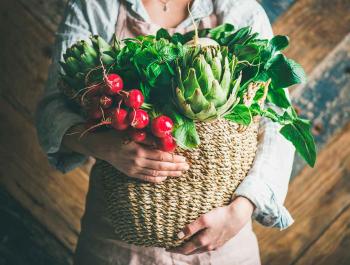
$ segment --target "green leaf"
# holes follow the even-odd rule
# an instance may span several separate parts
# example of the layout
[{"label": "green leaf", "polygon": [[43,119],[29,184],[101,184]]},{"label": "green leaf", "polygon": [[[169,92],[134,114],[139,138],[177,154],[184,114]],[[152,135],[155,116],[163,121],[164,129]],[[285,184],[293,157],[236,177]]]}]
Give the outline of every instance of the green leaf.
[{"label": "green leaf", "polygon": [[254,44],[250,44],[248,45],[235,45],[233,51],[233,52],[237,58],[241,61],[247,61],[251,62],[252,61],[259,55],[260,51],[260,47]]},{"label": "green leaf", "polygon": [[223,23],[225,24],[221,24],[221,25],[214,28],[209,31],[210,37],[214,39],[219,39],[221,37],[222,33],[229,32],[233,31],[234,30],[234,26],[233,25],[228,23]]},{"label": "green leaf", "polygon": [[252,115],[250,111],[249,107],[243,104],[237,104],[230,113],[223,117],[229,120],[235,122],[239,124],[246,125],[246,126],[250,124],[252,121]]},{"label": "green leaf", "polygon": [[314,139],[311,132],[311,124],[309,121],[301,119],[296,119],[290,124],[288,124],[282,127],[280,131],[281,134],[294,145],[297,151],[304,160],[312,167],[315,165],[316,157],[316,148],[315,144]]},{"label": "green leaf", "polygon": [[175,44],[181,43],[182,44],[186,43],[185,42],[185,39],[183,35],[179,33],[174,33],[171,39],[171,42]]},{"label": "green leaf", "polygon": [[299,64],[292,60],[287,58],[282,54],[278,54],[269,60],[267,64],[267,74],[271,77],[273,86],[275,88],[286,88],[293,85],[306,82],[306,75],[303,69]]},{"label": "green leaf", "polygon": [[281,88],[282,89],[269,89],[268,92],[267,97],[267,101],[272,103],[279,107],[286,109],[291,106],[291,102],[290,101],[287,97],[285,90]]},{"label": "green leaf", "polygon": [[272,38],[270,42],[271,49],[273,54],[278,51],[281,51],[288,47],[289,43],[289,38],[286,36],[281,35],[277,35]]},{"label": "green leaf", "polygon": [[162,38],[164,39],[171,40],[171,37],[169,33],[166,29],[162,28],[158,30],[156,34],[156,39],[159,40]]},{"label": "green leaf", "polygon": [[276,111],[271,108],[266,108],[268,109],[261,110],[261,115],[270,119],[275,122],[277,122],[281,124],[284,124],[282,123],[286,120],[282,117],[284,116],[279,115]]},{"label": "green leaf", "polygon": [[185,149],[189,149],[197,147],[200,143],[200,140],[198,134],[196,130],[195,124],[192,120],[186,119],[184,119],[182,124],[176,128],[175,129],[173,133],[177,143],[181,148]]},{"label": "green leaf", "polygon": [[[230,36],[228,37],[229,41],[228,43],[228,47],[232,48],[234,45],[239,44],[244,44],[249,38],[250,40],[252,28],[249,26],[248,26],[240,29]],[[255,36],[257,35],[255,34],[254,34]]]},{"label": "green leaf", "polygon": [[151,89],[148,85],[143,83],[144,82],[140,82],[140,89],[144,97],[144,101],[147,102],[149,102],[150,95],[150,91]]}]

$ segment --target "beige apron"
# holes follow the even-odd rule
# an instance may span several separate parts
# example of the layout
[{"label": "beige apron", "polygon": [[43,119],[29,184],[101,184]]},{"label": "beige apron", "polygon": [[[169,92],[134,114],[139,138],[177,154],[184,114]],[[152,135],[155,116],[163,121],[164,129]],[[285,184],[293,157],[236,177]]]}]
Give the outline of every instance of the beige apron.
[{"label": "beige apron", "polygon": [[[106,203],[103,196],[101,177],[95,174],[94,168],[92,168],[86,202],[85,212],[81,222],[81,230],[74,258],[74,265],[259,265],[260,263],[258,244],[250,222],[233,238],[220,248],[214,251],[189,256],[167,252],[163,248],[151,247],[143,247],[132,245],[126,243],[115,239],[112,225],[107,212]],[[154,34],[160,27],[157,25],[139,20],[131,16],[127,10],[124,1],[121,1],[118,18],[116,25],[116,36],[120,39],[148,34]],[[211,16],[205,17],[200,21],[199,28],[207,28],[216,26],[216,17],[213,13]],[[193,26],[186,28],[179,27],[168,29],[171,34],[178,32],[183,33],[193,30]]]}]

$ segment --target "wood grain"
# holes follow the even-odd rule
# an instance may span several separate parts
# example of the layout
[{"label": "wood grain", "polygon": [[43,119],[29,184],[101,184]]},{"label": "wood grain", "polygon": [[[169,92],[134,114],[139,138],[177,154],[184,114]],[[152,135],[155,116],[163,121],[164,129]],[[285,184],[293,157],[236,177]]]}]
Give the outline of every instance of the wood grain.
[{"label": "wood grain", "polygon": [[31,214],[36,218],[64,244],[70,250],[74,249],[80,228],[80,219],[83,213],[85,197],[88,185],[88,179],[85,173],[81,169],[77,169],[64,175],[56,171],[48,165],[46,156],[43,153],[38,144],[35,130],[31,124],[16,110],[4,100],[0,99],[0,120],[4,129],[0,130],[0,153],[1,157],[0,168],[0,184],[4,186],[8,192],[14,196],[25,208],[30,210]]},{"label": "wood grain", "polygon": [[28,264],[43,265],[65,265],[72,264],[72,252],[59,243],[56,238],[43,227],[36,219],[32,217],[28,211],[24,209],[15,201],[11,197],[7,192],[0,188],[0,217],[0,264],[15,265],[24,265]]},{"label": "wood grain", "polygon": [[64,12],[65,7],[68,1],[69,0],[18,0],[18,2],[22,4],[25,9],[45,27],[51,32],[55,32]]},{"label": "wood grain", "polygon": [[[84,202],[88,179],[83,170],[78,169],[66,175],[62,175],[50,167],[37,142],[35,130],[32,123],[35,106],[45,83],[55,31],[62,14],[66,0],[2,0],[0,4],[0,34],[6,38],[0,42],[0,81],[1,85],[0,114],[1,123],[0,138],[0,184],[23,206],[72,252],[75,246],[80,227],[80,218],[83,212]],[[324,264],[342,253],[342,246],[346,246],[348,236],[340,237],[335,230],[347,231],[341,221],[345,222],[349,198],[349,156],[350,130],[348,126],[343,132],[326,146],[322,152],[315,170],[305,169],[297,179],[292,183],[287,202],[287,207],[297,221],[288,231],[279,232],[258,227],[258,234],[260,239],[264,264],[288,264],[312,261],[312,250],[325,252],[326,258],[316,259]],[[292,45],[287,51],[287,55],[299,61],[309,73],[325,58],[350,30],[350,0],[297,0],[284,15],[280,16],[274,26],[275,34],[287,34],[291,37]],[[310,87],[310,97],[330,86],[338,85],[338,80],[332,80],[327,85]],[[337,248],[327,252],[324,247],[327,238],[335,239]],[[266,6],[289,3],[293,1],[264,1]],[[330,108],[326,103],[326,117],[330,117],[336,105]],[[324,140],[325,144],[336,130],[332,131]],[[341,75],[341,68],[337,68],[336,73]],[[341,100],[340,94],[333,97]],[[312,77],[313,82],[320,80]],[[333,73],[330,66],[327,71]],[[305,260],[301,258],[305,254]],[[332,237],[331,232],[336,234]]]},{"label": "wood grain", "polygon": [[295,1],[296,0],[277,0],[279,1],[273,0],[259,0],[259,1],[264,8],[271,22],[273,22],[278,18],[285,12],[286,12]]},{"label": "wood grain", "polygon": [[[315,139],[318,150],[322,150],[330,138],[341,130],[350,120],[350,34],[348,34],[326,58],[317,66],[309,77],[309,82],[295,90],[293,96],[293,103],[300,111],[302,117],[313,121]],[[300,157],[296,155],[292,176],[299,174],[306,164]]]},{"label": "wood grain", "polygon": [[348,125],[341,134],[330,141],[327,147],[319,155],[317,163],[314,169],[305,168],[297,178],[291,183],[289,192],[286,203],[286,206],[296,221],[288,230],[280,231],[264,228],[260,226],[255,226],[261,248],[263,264],[275,265],[286,264],[291,264],[322,235],[329,226],[344,209],[350,205],[350,125]]},{"label": "wood grain", "polygon": [[297,0],[288,11],[275,22],[273,28],[275,34],[289,35],[291,42],[291,47],[286,51],[286,55],[298,61],[305,69],[307,73],[311,73],[315,66],[317,66],[327,55],[350,31],[350,0]]},{"label": "wood grain", "polygon": [[[336,219],[318,240],[304,253],[300,259],[296,261],[295,265],[311,265],[309,264],[326,265],[332,264],[341,265],[350,265],[350,226],[349,222],[350,218],[350,207],[347,207]],[[349,173],[347,177],[350,177],[350,173]]]},{"label": "wood grain", "polygon": [[6,41],[0,41],[0,68],[1,94],[18,110],[29,119],[32,120],[38,99],[42,92],[47,76],[48,68],[50,61],[50,50],[54,40],[53,33],[49,31],[37,20],[16,0],[4,0],[0,2],[0,36],[6,36]]}]

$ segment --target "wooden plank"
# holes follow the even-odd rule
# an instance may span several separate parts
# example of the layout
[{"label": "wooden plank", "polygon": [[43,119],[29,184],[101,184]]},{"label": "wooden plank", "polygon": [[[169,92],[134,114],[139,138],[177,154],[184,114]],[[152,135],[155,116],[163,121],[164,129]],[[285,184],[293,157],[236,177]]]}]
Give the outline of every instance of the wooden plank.
[{"label": "wooden plank", "polygon": [[[293,98],[293,104],[300,110],[302,117],[306,118],[313,121],[315,138],[319,151],[323,148],[331,137],[342,129],[350,120],[350,33],[344,39],[323,61],[313,72],[309,77],[309,82],[305,85],[300,87],[294,91]],[[293,172],[293,176],[298,175],[302,169],[307,164],[296,155]]]},{"label": "wooden plank", "polygon": [[278,18],[285,12],[286,12],[295,1],[296,0],[259,0],[259,1],[264,8],[271,22],[274,22]]},{"label": "wooden plank", "polygon": [[46,1],[38,0],[18,0],[28,11],[30,13],[45,27],[49,30],[55,32],[64,12],[65,7],[68,0],[44,0]]},{"label": "wooden plank", "polygon": [[306,253],[294,264],[296,265],[307,265],[311,264],[324,265],[334,264],[339,265],[349,265],[350,263],[350,207],[348,207],[340,214],[334,222],[317,241],[313,246],[308,249]]},{"label": "wooden plank", "polygon": [[24,114],[27,118],[32,119],[38,99],[42,92],[47,75],[48,68],[50,61],[50,50],[54,40],[53,33],[49,31],[24,8],[18,1],[5,0],[0,2],[0,36],[6,36],[6,39],[0,42],[0,68],[1,94],[7,98],[9,102]]},{"label": "wooden plank", "polygon": [[63,265],[72,264],[72,252],[66,248],[36,220],[32,217],[28,211],[24,209],[6,192],[0,186],[0,217],[1,215],[0,224],[0,264],[23,265]]},{"label": "wooden plank", "polygon": [[61,240],[64,245],[72,251],[75,247],[77,236],[80,230],[80,219],[83,213],[86,192],[88,185],[88,179],[86,174],[80,169],[75,170],[65,175],[61,174],[48,165],[46,157],[38,145],[35,128],[16,110],[5,101],[0,98],[0,117],[2,129],[0,131],[0,153],[1,157],[0,166],[0,184],[4,186],[9,193],[17,200],[54,235]]},{"label": "wooden plank", "polygon": [[287,50],[286,54],[290,57],[301,63],[309,74],[346,35],[350,30],[350,1],[346,0],[297,0],[288,10],[288,11],[275,22],[273,28],[275,34],[289,35],[291,39],[291,47]]},{"label": "wooden plank", "polygon": [[263,264],[275,265],[286,264],[294,264],[295,260],[318,239],[340,213],[350,205],[350,123],[340,134],[330,141],[327,147],[319,155],[318,161],[314,169],[306,168],[301,172],[301,175],[294,179],[290,186],[289,193],[287,197],[286,206],[296,221],[291,227],[283,231],[278,231],[275,229],[269,229],[255,225],[260,244]]}]

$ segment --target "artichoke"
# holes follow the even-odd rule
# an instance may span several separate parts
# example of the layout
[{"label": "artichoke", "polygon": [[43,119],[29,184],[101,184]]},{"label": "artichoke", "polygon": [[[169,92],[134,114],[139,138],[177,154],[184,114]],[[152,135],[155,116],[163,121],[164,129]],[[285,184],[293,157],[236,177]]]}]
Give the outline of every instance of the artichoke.
[{"label": "artichoke", "polygon": [[204,121],[209,121],[223,116],[233,108],[238,101],[236,97],[241,81],[241,74],[236,78],[235,70],[238,62],[236,56],[229,57],[227,47],[211,46],[205,47],[189,47],[184,56],[178,63],[177,72],[178,72],[175,93],[175,102],[181,112],[187,117],[193,120]]},{"label": "artichoke", "polygon": [[[95,69],[100,69],[100,73],[102,72],[101,63],[105,66],[111,65],[114,61],[113,55],[117,50],[116,45],[111,46],[107,43],[100,37],[96,36],[91,36],[91,44],[86,41],[80,41],[76,43],[72,46],[66,50],[66,52],[63,56],[64,61],[60,63],[65,73],[61,75],[63,80],[72,88],[75,90],[78,90],[86,86],[87,76],[89,74]],[[96,77],[97,80],[100,77]]]}]

